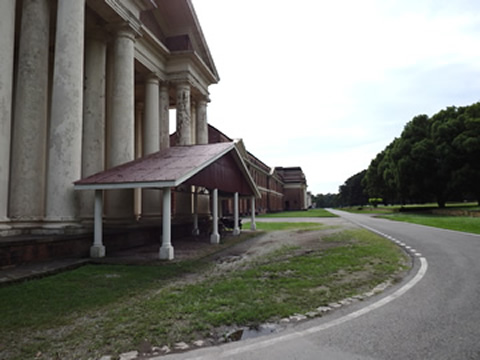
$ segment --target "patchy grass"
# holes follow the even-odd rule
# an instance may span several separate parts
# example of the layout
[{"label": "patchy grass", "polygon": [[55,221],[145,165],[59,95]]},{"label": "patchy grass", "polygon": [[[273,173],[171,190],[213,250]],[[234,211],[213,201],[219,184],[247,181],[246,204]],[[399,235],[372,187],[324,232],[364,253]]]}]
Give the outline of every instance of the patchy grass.
[{"label": "patchy grass", "polygon": [[136,349],[143,341],[160,346],[177,342],[212,337],[226,326],[254,326],[267,321],[275,321],[292,314],[306,312],[335,301],[364,292],[395,276],[406,267],[405,255],[390,242],[363,229],[338,232],[323,238],[315,238],[324,245],[307,250],[298,246],[286,246],[253,260],[237,269],[219,271],[207,260],[182,262],[158,266],[133,266],[91,265],[53,276],[0,288],[0,307],[2,311],[2,325],[0,329],[0,359],[19,359],[34,358],[40,353],[42,358],[80,359],[97,358],[106,354],[115,354]]},{"label": "patchy grass", "polygon": [[388,219],[412,223],[446,229],[466,232],[480,234],[480,217],[454,216],[446,216],[436,215],[404,213],[397,213],[380,217]]},{"label": "patchy grass", "polygon": [[276,213],[262,214],[257,217],[261,218],[288,218],[297,217],[301,218],[316,217],[337,217],[337,216],[324,209],[308,209],[310,210],[298,211],[292,211],[280,212]]},{"label": "patchy grass", "polygon": [[304,231],[311,230],[318,230],[327,228],[328,227],[320,223],[298,222],[256,222],[256,226],[258,230],[268,231],[291,230],[300,230]]}]

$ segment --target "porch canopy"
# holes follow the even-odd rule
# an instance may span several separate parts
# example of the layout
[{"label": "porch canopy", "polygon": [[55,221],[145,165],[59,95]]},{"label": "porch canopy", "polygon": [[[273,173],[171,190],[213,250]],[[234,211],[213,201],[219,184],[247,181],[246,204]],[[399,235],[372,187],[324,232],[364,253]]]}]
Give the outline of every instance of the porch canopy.
[{"label": "porch canopy", "polygon": [[203,145],[175,146],[149,155],[79,180],[74,183],[74,190],[95,190],[95,206],[94,243],[91,249],[91,257],[104,257],[105,253],[102,236],[103,190],[118,189],[152,188],[163,189],[162,242],[160,250],[160,259],[173,259],[173,248],[171,244],[171,189],[183,184],[204,187],[212,191],[213,201],[213,213],[214,231],[211,238],[211,242],[218,242],[218,192],[235,194],[235,218],[238,225],[238,196],[249,196],[253,201],[261,196],[259,191],[248,170],[240,154],[235,141]]}]

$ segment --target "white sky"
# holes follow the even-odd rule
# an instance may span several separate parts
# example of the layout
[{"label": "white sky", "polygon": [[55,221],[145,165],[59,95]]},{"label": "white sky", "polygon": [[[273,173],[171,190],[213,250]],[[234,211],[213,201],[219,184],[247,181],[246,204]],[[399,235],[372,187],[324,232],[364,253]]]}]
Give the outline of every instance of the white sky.
[{"label": "white sky", "polygon": [[418,114],[432,115],[445,107],[469,105],[480,100],[480,1],[475,0],[239,0],[192,0],[221,80],[219,84],[210,86],[211,102],[208,108],[208,122],[232,138],[242,138],[248,150],[269,166],[301,166],[307,178],[308,188],[313,194],[336,193],[347,178],[367,168],[373,158],[401,133],[405,124]]}]

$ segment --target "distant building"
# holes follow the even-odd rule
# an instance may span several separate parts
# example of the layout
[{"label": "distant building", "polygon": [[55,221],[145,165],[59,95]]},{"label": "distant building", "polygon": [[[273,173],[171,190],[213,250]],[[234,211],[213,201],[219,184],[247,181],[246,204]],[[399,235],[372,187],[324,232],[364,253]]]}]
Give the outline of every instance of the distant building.
[{"label": "distant building", "polygon": [[276,167],[275,170],[283,180],[284,186],[283,190],[284,198],[283,197],[284,210],[303,210],[308,209],[309,205],[307,194],[307,184],[305,175],[300,167]]},{"label": "distant building", "polygon": [[[305,210],[312,206],[311,194],[307,193],[307,184],[305,175],[300,167],[279,167],[271,168],[245,149],[243,147],[242,155],[248,169],[262,196],[261,198],[256,200],[256,213],[262,213],[295,210]],[[233,140],[213,126],[209,125],[209,143],[222,142],[231,142]],[[225,200],[222,206],[224,213],[233,213],[231,201]],[[243,201],[240,205],[240,211],[247,215],[251,210],[247,201]]]}]

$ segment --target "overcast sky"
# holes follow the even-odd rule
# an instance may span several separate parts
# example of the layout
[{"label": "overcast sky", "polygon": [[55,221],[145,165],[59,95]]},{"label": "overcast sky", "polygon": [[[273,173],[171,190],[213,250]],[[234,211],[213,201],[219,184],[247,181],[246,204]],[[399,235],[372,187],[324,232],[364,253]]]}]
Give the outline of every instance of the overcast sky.
[{"label": "overcast sky", "polygon": [[210,86],[211,102],[208,108],[208,122],[232,138],[242,138],[248,150],[269,166],[301,166],[307,178],[308,188],[313,194],[336,193],[347,178],[367,168],[371,160],[402,132],[404,125],[418,114],[432,115],[449,105],[464,106],[480,101],[480,1],[476,0],[287,0],[192,0],[220,77],[219,84]]}]

